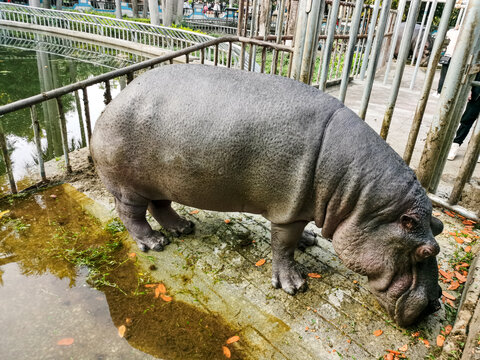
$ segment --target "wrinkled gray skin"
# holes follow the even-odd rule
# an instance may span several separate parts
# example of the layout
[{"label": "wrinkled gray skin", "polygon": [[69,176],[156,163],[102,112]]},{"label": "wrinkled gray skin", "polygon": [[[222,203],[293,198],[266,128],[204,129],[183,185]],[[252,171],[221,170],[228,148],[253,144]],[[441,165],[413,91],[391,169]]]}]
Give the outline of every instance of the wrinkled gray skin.
[{"label": "wrinkled gray skin", "polygon": [[[426,29],[419,24],[416,24],[414,30],[410,44],[409,58],[413,53],[416,43],[418,37],[421,36],[419,41],[421,45],[421,42],[423,37]],[[429,34],[426,40],[425,46],[423,50],[422,59],[420,63],[421,66],[427,66],[428,64],[430,54],[433,47],[434,40]],[[400,47],[404,32],[406,23],[402,22],[399,26],[399,35],[396,44],[394,54],[395,58],[397,57],[400,50]],[[418,55],[418,49],[417,52]]]},{"label": "wrinkled gray skin", "polygon": [[302,237],[313,242],[303,229],[312,219],[326,238],[331,238],[336,251],[347,267],[367,277],[371,288],[380,302],[400,326],[409,325],[422,315],[438,310],[440,291],[435,257],[440,249],[433,236],[442,231],[442,222],[431,217],[432,205],[414,174],[397,154],[363,121],[336,99],[314,88],[286,78],[202,65],[171,65],[152,70],[138,77],[110,103],[97,122],[91,141],[91,150],[100,178],[116,199],[116,210],[131,235],[143,250],[160,250],[169,242],[161,233],[153,231],[145,219],[147,209],[164,228],[177,234],[193,232],[193,224],[179,216],[170,206],[172,201],[197,208],[220,211],[237,211],[261,214],[271,222],[273,268],[272,281],[274,286],[292,294],[306,289],[306,282],[295,266],[294,251]]}]

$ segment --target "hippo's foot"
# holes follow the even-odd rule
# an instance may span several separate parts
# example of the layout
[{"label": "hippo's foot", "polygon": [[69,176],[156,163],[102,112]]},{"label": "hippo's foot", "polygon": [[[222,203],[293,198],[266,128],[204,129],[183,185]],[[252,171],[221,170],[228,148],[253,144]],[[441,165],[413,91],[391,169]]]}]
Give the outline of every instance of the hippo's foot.
[{"label": "hippo's foot", "polygon": [[148,250],[161,251],[163,250],[165,246],[169,244],[169,240],[165,237],[158,231],[152,231],[152,234],[148,235],[141,238],[136,238],[135,240],[138,246],[143,252],[147,252]]},{"label": "hippo's foot", "polygon": [[276,288],[281,288],[290,295],[294,295],[298,292],[304,292],[307,288],[307,283],[300,273],[296,268],[294,264],[286,265],[282,264],[273,270],[272,279],[272,285]]},{"label": "hippo's foot", "polygon": [[178,215],[175,211],[171,206],[171,201],[163,200],[155,200],[150,202],[148,208],[149,211],[158,223],[166,230],[176,236],[191,234],[194,230],[194,223]]},{"label": "hippo's foot", "polygon": [[312,231],[308,230],[304,230],[300,239],[297,247],[300,251],[304,251],[309,247],[316,245],[318,245],[317,235]]}]

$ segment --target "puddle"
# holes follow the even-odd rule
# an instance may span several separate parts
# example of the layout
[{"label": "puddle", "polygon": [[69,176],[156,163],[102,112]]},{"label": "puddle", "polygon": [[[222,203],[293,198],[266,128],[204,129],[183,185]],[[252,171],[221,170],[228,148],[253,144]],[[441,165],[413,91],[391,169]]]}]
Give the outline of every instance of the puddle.
[{"label": "puddle", "polygon": [[[146,255],[129,253],[128,246],[121,246],[126,235],[114,222],[108,231],[94,218],[84,210],[80,196],[72,197],[66,184],[32,194],[7,199],[0,202],[0,297],[0,327],[9,330],[0,337],[2,359],[29,359],[34,358],[51,359],[64,358],[87,359],[146,359],[151,358],[174,359],[225,359],[222,347],[227,339],[240,331],[226,324],[220,317],[175,299],[175,289],[167,289],[168,295],[173,297],[173,301],[165,301],[154,295],[155,288],[144,287],[151,279],[138,265],[138,258]],[[240,342],[229,345],[232,359],[246,359]],[[63,339],[73,339],[73,344],[65,346],[57,343]],[[123,325],[126,330],[123,338],[119,336],[118,330]]]}]

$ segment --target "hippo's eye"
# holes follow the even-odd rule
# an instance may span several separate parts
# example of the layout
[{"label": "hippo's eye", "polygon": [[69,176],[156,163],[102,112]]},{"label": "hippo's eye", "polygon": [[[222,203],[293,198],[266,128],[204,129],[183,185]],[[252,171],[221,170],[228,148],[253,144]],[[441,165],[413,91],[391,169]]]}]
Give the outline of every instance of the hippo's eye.
[{"label": "hippo's eye", "polygon": [[401,222],[403,227],[408,230],[412,230],[418,223],[417,219],[410,215],[402,215],[401,218]]}]

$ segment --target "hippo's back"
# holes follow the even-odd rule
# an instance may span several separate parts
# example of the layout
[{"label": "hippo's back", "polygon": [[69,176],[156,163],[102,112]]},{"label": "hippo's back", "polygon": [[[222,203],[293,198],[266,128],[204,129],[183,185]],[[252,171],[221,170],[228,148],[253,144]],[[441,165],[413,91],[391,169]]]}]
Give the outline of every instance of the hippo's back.
[{"label": "hippo's back", "polygon": [[312,197],[314,172],[325,126],[334,113],[344,106],[334,98],[311,87],[289,79],[229,69],[198,65],[171,65],[152,70],[138,77],[110,103],[96,124],[91,143],[91,150],[100,175],[108,187],[130,186],[143,196],[152,199],[167,199],[202,208],[224,211],[247,211],[260,213],[279,222],[290,220],[304,210],[305,200]]}]

